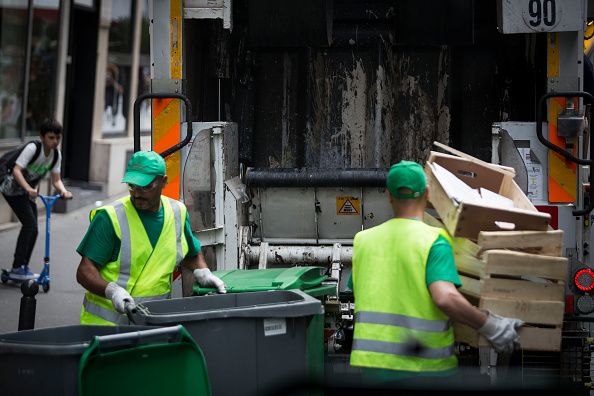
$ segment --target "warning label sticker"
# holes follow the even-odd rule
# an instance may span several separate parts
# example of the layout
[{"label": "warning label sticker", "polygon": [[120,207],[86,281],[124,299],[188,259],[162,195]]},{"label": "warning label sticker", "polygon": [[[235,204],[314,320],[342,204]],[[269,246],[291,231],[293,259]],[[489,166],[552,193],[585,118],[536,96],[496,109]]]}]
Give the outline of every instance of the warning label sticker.
[{"label": "warning label sticker", "polygon": [[264,332],[264,336],[269,336],[285,334],[287,330],[286,322],[284,318],[265,318],[263,321]]},{"label": "warning label sticker", "polygon": [[361,211],[360,197],[344,196],[337,196],[336,199],[336,215],[360,215]]}]

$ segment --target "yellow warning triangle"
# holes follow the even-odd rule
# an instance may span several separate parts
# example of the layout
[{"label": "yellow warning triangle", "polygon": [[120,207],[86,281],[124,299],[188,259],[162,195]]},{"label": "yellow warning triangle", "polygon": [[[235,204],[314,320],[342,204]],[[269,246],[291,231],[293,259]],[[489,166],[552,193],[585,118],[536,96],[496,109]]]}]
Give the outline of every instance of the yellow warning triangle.
[{"label": "yellow warning triangle", "polygon": [[340,214],[358,214],[358,212],[357,210],[350,200],[347,199],[342,206],[339,211]]}]

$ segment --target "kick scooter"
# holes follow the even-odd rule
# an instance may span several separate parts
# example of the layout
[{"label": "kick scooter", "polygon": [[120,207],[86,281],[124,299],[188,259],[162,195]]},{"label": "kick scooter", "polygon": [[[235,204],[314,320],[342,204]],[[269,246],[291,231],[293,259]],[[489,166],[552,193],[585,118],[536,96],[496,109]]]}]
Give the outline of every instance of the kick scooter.
[{"label": "kick scooter", "polygon": [[[45,245],[45,250],[43,270],[35,280],[37,284],[41,285],[44,292],[48,292],[50,288],[50,231],[51,209],[57,199],[61,197],[60,194],[49,196],[39,194],[38,196],[40,197],[46,209],[46,222]],[[12,277],[10,272],[2,268],[2,272],[0,276],[0,279],[4,284],[10,280],[16,283],[20,283],[26,280],[22,279],[19,279]]]}]

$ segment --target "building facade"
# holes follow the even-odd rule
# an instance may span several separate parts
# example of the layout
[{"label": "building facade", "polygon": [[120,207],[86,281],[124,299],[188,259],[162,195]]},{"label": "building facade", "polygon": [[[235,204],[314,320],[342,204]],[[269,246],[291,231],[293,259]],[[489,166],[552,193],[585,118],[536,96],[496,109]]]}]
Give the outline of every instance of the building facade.
[{"label": "building facade", "polygon": [[[134,98],[150,89],[148,14],[148,0],[0,0],[0,155],[38,137],[40,124],[46,117],[54,117],[64,125],[64,132],[61,147],[63,155],[62,176],[71,187],[94,190],[98,198],[125,192],[120,181],[133,146],[132,134],[133,128],[132,113]],[[4,198],[0,196],[0,225],[15,220]],[[141,131],[148,132],[150,128],[150,109],[147,101],[141,110]],[[42,192],[50,192],[47,181],[40,186]]]}]

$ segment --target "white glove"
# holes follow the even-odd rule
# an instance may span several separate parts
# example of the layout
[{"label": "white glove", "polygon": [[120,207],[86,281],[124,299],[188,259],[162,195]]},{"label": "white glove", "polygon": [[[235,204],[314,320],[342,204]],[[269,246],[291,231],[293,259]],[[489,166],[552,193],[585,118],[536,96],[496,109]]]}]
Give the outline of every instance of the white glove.
[{"label": "white glove", "polygon": [[194,276],[196,280],[201,287],[215,287],[219,293],[226,293],[225,285],[223,281],[219,278],[211,273],[210,268],[201,268],[193,271]]},{"label": "white glove", "polygon": [[135,304],[134,300],[126,290],[113,282],[109,282],[105,290],[105,296],[112,301],[112,303],[116,311],[122,314],[125,314],[125,306],[126,302],[130,303]]},{"label": "white glove", "polygon": [[516,329],[522,326],[524,322],[518,319],[503,317],[487,310],[488,316],[486,323],[477,331],[488,339],[498,353],[511,353],[519,343],[519,337],[516,331]]}]

